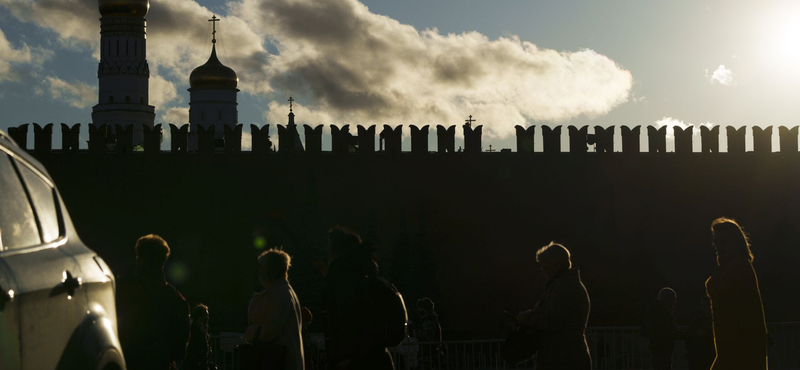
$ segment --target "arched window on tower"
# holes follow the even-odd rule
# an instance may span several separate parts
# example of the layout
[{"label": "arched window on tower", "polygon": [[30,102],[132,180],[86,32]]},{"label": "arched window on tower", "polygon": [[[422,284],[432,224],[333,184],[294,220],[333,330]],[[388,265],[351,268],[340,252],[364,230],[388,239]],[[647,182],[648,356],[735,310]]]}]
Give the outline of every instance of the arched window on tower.
[{"label": "arched window on tower", "polygon": [[116,45],[116,54],[119,55],[119,51],[120,49],[119,44],[119,40],[117,40]]},{"label": "arched window on tower", "polygon": [[113,96],[109,96],[109,103],[113,104],[114,102],[114,98]]},{"label": "arched window on tower", "polygon": [[126,40],[126,53],[124,54],[129,55],[129,42],[130,41]]},{"label": "arched window on tower", "polygon": [[218,114],[218,120],[222,120],[222,111],[219,111]]},{"label": "arched window on tower", "polygon": [[125,103],[131,103],[131,98],[130,96],[126,96],[125,99]]},{"label": "arched window on tower", "polygon": [[140,97],[140,102],[139,100],[140,104],[144,104],[144,98],[142,97]]},{"label": "arched window on tower", "polygon": [[200,111],[201,119],[201,120],[205,120],[205,114],[204,110],[202,110]]}]

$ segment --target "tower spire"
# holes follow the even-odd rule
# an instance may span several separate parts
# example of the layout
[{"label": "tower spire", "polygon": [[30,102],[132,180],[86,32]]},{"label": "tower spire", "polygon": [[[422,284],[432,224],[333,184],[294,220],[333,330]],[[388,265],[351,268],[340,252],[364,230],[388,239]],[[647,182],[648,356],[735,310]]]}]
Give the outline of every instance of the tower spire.
[{"label": "tower spire", "polygon": [[294,119],[295,115],[293,112],[293,104],[294,100],[290,95],[290,97],[288,100],[290,104],[289,122],[287,123],[290,125],[294,125],[295,123]]},{"label": "tower spire", "polygon": [[216,32],[216,22],[218,22],[221,20],[214,15],[213,14],[212,19],[207,20],[210,22],[212,22],[212,30],[213,28],[212,35],[212,43],[215,44],[216,42],[216,36],[215,38]]},{"label": "tower spire", "polygon": [[474,116],[470,115],[469,114],[469,119],[465,120],[465,123],[466,127],[471,127],[471,125],[472,123],[478,121],[472,118]]}]

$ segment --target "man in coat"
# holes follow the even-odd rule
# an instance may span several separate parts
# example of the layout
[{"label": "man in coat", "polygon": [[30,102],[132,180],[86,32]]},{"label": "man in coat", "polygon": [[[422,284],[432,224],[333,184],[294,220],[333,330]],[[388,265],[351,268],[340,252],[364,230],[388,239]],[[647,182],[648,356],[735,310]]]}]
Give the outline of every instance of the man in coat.
[{"label": "man in coat", "polygon": [[375,322],[381,313],[376,310],[370,290],[370,282],[378,277],[378,266],[373,258],[371,248],[361,241],[359,234],[344,228],[336,227],[329,231],[329,251],[331,262],[325,285],[322,304],[325,329],[325,344],[330,368],[340,370],[394,370],[394,364]]},{"label": "man in coat", "polygon": [[126,360],[128,370],[166,370],[177,369],[176,362],[184,360],[190,329],[190,317],[189,306],[180,292],[166,281],[164,277],[163,267],[170,253],[169,247],[164,239],[157,235],[150,234],[139,238],[136,243],[136,272],[134,276],[122,277],[117,280],[116,303],[120,343]]},{"label": "man in coat", "polygon": [[591,359],[585,335],[585,331],[590,310],[590,300],[585,287],[581,281],[579,271],[572,268],[570,252],[562,245],[552,242],[537,252],[536,259],[546,280],[545,291],[542,297],[532,310],[520,313],[517,318],[520,323],[533,327],[538,336],[536,361],[538,370],[591,370]]}]

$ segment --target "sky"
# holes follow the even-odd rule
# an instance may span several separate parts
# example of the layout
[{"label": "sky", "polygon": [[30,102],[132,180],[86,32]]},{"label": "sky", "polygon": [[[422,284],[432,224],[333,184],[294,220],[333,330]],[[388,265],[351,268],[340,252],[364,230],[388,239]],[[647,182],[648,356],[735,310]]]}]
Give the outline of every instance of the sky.
[{"label": "sky", "polygon": [[[354,135],[356,125],[447,125],[460,125],[471,114],[483,128],[483,149],[515,148],[514,125],[537,125],[536,149],[541,150],[540,125],[562,125],[566,144],[566,126],[694,125],[697,136],[700,125],[773,126],[773,149],[778,150],[777,126],[796,126],[800,120],[800,2],[785,0],[746,1],[516,0],[151,0],[148,16],[148,61],[151,69],[150,104],[156,106],[156,123],[187,123],[189,72],[207,60],[211,46],[209,17],[219,16],[219,52],[221,60],[239,75],[239,121],[245,124],[245,143],[251,125],[286,124],[289,96],[294,97],[298,124],[349,124]],[[99,14],[96,0],[0,0],[0,130],[28,122],[88,123],[97,100],[96,64],[99,59]],[[53,147],[60,147],[59,128],[55,130]],[[330,149],[330,138],[326,135],[322,147]],[[410,147],[406,126],[404,146]],[[168,134],[162,147],[168,148]]]}]

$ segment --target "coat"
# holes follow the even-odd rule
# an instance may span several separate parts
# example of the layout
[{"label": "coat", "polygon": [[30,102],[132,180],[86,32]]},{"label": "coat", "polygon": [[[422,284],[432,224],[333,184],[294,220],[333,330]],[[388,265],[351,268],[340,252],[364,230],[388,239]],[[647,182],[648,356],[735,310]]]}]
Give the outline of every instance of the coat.
[{"label": "coat", "polygon": [[285,346],[287,353],[285,370],[304,370],[304,358],[303,345],[301,333],[302,329],[302,313],[297,296],[287,280],[282,280],[268,289],[258,293],[254,293],[248,308],[248,320],[250,325],[262,325],[257,340],[272,341],[276,344]]},{"label": "coat", "polygon": [[666,354],[671,356],[674,351],[676,338],[677,340],[679,336],[679,332],[674,320],[672,307],[668,306],[664,301],[656,300],[648,306],[645,322],[643,327],[645,330],[645,335],[648,339],[650,348],[653,353]]},{"label": "coat", "polygon": [[537,331],[539,336],[536,360],[538,370],[591,370],[591,359],[585,335],[586,327],[590,310],[590,300],[586,289],[581,281],[579,271],[575,269],[569,269],[563,271],[547,282],[545,292],[528,317],[527,324],[533,326]]},{"label": "coat", "polygon": [[706,281],[706,289],[711,303],[713,326],[716,350],[716,358],[711,370],[767,370],[767,352],[768,340],[763,308],[757,276],[751,262],[745,259],[722,264],[717,272]]},{"label": "coat", "polygon": [[322,304],[325,329],[325,343],[329,364],[333,367],[339,366],[351,370],[385,370],[394,369],[394,365],[382,338],[372,325],[378,313],[374,311],[368,281],[378,276],[378,265],[368,254],[361,251],[354,251],[332,260],[326,279]]},{"label": "coat", "polygon": [[122,277],[117,280],[116,303],[120,343],[125,357],[127,368],[131,370],[164,370],[177,368],[175,362],[184,360],[190,327],[190,313],[188,304],[178,290],[166,282],[161,271],[140,272],[133,276]]}]

